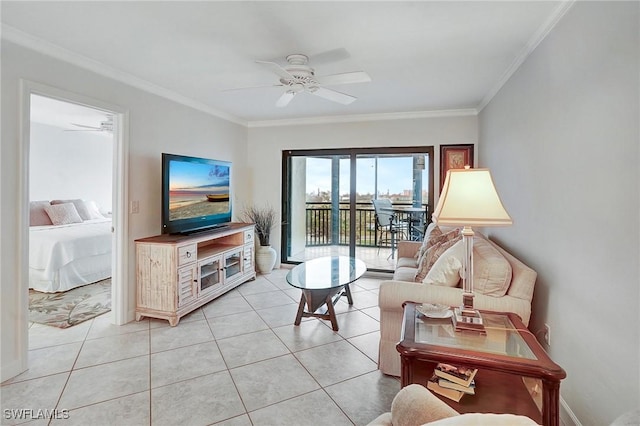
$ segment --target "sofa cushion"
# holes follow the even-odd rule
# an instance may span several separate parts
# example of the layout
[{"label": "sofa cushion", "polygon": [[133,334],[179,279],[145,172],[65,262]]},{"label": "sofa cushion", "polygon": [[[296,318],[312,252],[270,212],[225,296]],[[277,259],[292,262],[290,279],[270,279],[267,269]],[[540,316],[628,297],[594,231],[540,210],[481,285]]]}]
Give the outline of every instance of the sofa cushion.
[{"label": "sofa cushion", "polygon": [[482,294],[495,297],[501,297],[505,295],[511,282],[512,274],[512,267],[505,257],[487,240],[477,234],[474,238],[473,252],[473,271],[474,275],[473,286],[473,291]]},{"label": "sofa cushion", "polygon": [[393,276],[393,280],[400,281],[414,282],[414,279],[416,275],[416,268],[408,267],[398,267],[394,272]]},{"label": "sofa cushion", "polygon": [[457,287],[461,279],[460,272],[462,268],[464,256],[464,247],[460,238],[440,256],[429,270],[423,281],[425,284],[446,286],[451,287]]},{"label": "sofa cushion", "polygon": [[[422,282],[434,264],[441,256],[445,252],[462,238],[458,230],[457,237],[454,231],[450,233],[444,234],[440,237],[436,237],[442,240],[429,247],[420,260],[414,280],[416,282]],[[454,238],[444,237],[451,234]]]},{"label": "sofa cushion", "polygon": [[411,258],[401,257],[403,258],[399,258],[396,265],[396,269],[399,268],[404,267],[417,268],[418,266],[417,260],[415,258]]}]

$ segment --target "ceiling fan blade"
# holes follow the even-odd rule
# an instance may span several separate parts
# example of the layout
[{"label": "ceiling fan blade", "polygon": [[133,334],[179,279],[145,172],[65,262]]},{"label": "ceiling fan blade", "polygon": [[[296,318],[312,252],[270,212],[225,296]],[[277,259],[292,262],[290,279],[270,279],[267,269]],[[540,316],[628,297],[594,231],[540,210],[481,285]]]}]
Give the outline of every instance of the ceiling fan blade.
[{"label": "ceiling fan blade", "polygon": [[79,124],[73,123],[69,123],[75,126],[80,127],[86,128],[94,130],[101,130],[100,127],[91,126]]},{"label": "ceiling fan blade", "polygon": [[335,85],[357,83],[371,82],[371,79],[367,73],[363,71],[357,71],[353,72],[349,72],[337,74],[323,76],[319,76],[313,77],[317,82],[323,85]]},{"label": "ceiling fan blade", "polygon": [[288,72],[286,70],[276,63],[267,61],[257,61],[255,62],[264,65],[282,78],[289,80],[290,79],[294,79],[294,77]]},{"label": "ceiling fan blade", "polygon": [[345,48],[338,48],[313,55],[309,57],[309,63],[313,66],[326,63],[335,62],[347,59],[351,56],[350,55]]},{"label": "ceiling fan blade", "polygon": [[239,90],[254,89],[266,88],[273,87],[283,87],[283,84],[275,84],[271,85],[264,85],[252,86],[238,87],[234,88],[220,89],[221,92],[235,91]]},{"label": "ceiling fan blade", "polygon": [[309,92],[314,95],[342,104],[347,105],[353,102],[357,99],[356,97],[339,92],[334,90],[318,87],[319,88],[310,89]]},{"label": "ceiling fan blade", "polygon": [[276,105],[278,107],[284,107],[289,104],[294,97],[298,93],[292,90],[288,90],[280,96],[281,97],[277,100]]}]

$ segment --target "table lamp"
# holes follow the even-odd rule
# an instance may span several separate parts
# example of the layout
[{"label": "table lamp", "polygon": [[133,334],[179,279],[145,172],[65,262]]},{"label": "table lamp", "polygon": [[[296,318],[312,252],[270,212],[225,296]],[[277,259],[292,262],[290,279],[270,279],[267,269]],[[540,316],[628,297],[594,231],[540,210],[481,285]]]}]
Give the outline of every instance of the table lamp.
[{"label": "table lamp", "polygon": [[484,328],[480,314],[473,306],[473,242],[474,232],[471,226],[506,226],[512,224],[512,220],[504,208],[495,188],[489,169],[473,169],[466,165],[464,169],[452,169],[447,172],[445,182],[438,203],[432,216],[436,225],[463,226],[462,235],[462,241],[465,255],[461,272],[463,292],[463,302],[461,307],[455,309],[453,317],[456,331],[465,330],[476,330],[484,333]]}]

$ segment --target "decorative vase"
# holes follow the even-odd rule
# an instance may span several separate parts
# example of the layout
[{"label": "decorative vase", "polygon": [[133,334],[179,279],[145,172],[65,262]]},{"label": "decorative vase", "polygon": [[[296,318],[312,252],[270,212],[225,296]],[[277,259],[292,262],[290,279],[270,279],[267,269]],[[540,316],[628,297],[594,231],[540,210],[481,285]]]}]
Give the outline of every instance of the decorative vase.
[{"label": "decorative vase", "polygon": [[270,246],[261,246],[263,245],[257,247],[256,254],[256,265],[259,273],[264,274],[270,274],[276,262],[277,254],[275,250]]}]

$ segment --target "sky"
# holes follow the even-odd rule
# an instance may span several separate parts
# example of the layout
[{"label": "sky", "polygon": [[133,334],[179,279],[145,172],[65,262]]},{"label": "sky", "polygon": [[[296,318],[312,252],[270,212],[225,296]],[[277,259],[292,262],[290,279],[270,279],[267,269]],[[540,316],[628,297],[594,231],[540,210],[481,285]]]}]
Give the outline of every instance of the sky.
[{"label": "sky", "polygon": [[185,161],[180,161],[170,160],[170,190],[208,186],[229,186],[229,167],[224,165],[215,165],[204,163]]},{"label": "sky", "polygon": [[[387,157],[378,159],[378,191],[384,194],[388,192],[392,194],[412,189],[413,175],[412,157]],[[306,193],[317,193],[317,191],[331,191],[331,159],[307,157],[307,170]],[[375,176],[375,158],[363,158],[357,160],[356,178],[357,182],[357,190],[358,194],[374,193],[376,181]],[[340,195],[348,194],[350,185],[350,164],[349,159],[340,159]],[[428,176],[428,169],[424,169],[423,174],[423,182],[427,182]]]}]

